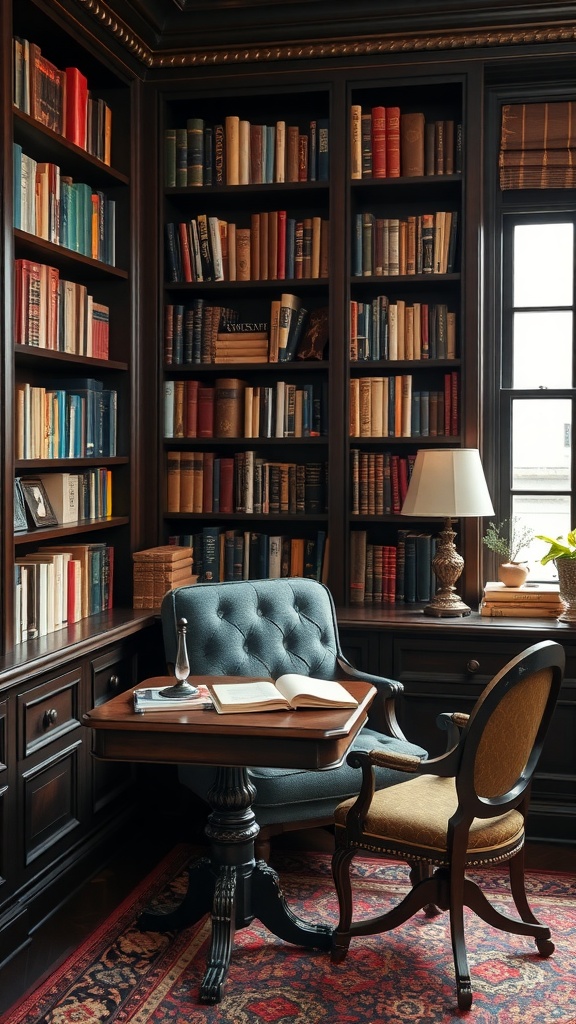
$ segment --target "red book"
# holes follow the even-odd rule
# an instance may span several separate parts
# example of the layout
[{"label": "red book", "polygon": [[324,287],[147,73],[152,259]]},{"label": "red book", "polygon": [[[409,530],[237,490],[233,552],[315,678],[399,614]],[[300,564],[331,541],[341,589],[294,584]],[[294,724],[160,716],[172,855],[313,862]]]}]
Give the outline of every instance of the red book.
[{"label": "red book", "polygon": [[386,107],[386,165],[387,177],[400,177],[400,107]]},{"label": "red book", "polygon": [[214,388],[206,386],[198,388],[198,393],[197,436],[201,438],[210,438],[214,436],[214,398],[215,400]]},{"label": "red book", "polygon": [[178,223],[178,232],[180,244],[180,248],[182,272],[184,282],[193,282],[194,278],[192,270],[192,266],[190,246],[188,232],[188,225],[184,222]]},{"label": "red book", "polygon": [[459,376],[457,371],[451,371],[451,413],[450,434],[453,436],[458,436],[459,432],[458,394]]},{"label": "red book", "polygon": [[185,414],[184,425],[184,436],[189,437],[198,437],[198,380],[187,380],[185,383],[185,401],[184,410]]},{"label": "red book", "polygon": [[382,106],[376,106],[372,108],[372,177],[377,178],[385,178],[387,174],[386,143],[386,109]]},{"label": "red book", "polygon": [[286,278],[286,232],[287,212],[284,210],[278,210],[277,227],[277,279],[281,280]]},{"label": "red book", "polygon": [[233,502],[234,458],[222,457],[220,461],[220,512],[231,513],[234,511]]},{"label": "red book", "polygon": [[451,424],[452,418],[451,409],[452,387],[451,375],[448,373],[444,375],[444,436],[450,436],[451,432]]},{"label": "red book", "polygon": [[70,67],[65,69],[66,81],[66,112],[65,137],[70,141],[83,149],[87,148],[88,85],[86,77],[76,68]]}]

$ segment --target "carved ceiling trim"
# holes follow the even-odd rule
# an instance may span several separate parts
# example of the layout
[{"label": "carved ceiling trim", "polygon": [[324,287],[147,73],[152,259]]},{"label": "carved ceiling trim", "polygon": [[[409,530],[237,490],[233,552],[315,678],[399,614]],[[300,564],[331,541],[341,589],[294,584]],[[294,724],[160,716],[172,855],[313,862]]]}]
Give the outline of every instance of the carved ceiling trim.
[{"label": "carved ceiling trim", "polygon": [[115,16],[102,0],[75,0],[87,11],[121,44],[149,68],[233,65],[274,61],[334,58],[417,52],[426,52],[522,45],[570,43],[576,41],[576,24],[568,23],[549,26],[516,26],[505,28],[466,29],[435,33],[392,34],[388,36],[368,37],[355,40],[346,39],[325,41],[215,48],[207,50],[152,51],[125,22]]}]

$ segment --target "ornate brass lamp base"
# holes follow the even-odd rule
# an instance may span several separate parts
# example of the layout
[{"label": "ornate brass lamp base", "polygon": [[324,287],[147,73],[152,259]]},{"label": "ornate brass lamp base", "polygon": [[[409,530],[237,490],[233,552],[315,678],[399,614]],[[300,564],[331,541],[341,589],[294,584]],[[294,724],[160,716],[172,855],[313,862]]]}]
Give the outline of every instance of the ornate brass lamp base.
[{"label": "ornate brass lamp base", "polygon": [[440,533],[436,552],[431,564],[438,582],[436,593],[433,599],[424,609],[424,614],[437,617],[457,617],[471,614],[471,609],[460,597],[455,590],[455,584],[461,575],[464,565],[464,559],[457,551],[454,544],[455,533],[452,529],[452,519],[446,518],[443,529]]}]

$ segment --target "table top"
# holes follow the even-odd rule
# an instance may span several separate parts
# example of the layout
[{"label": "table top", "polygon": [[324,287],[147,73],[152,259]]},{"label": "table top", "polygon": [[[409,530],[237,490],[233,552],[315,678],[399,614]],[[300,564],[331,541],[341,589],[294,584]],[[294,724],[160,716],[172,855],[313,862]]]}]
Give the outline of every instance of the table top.
[{"label": "table top", "polygon": [[[99,759],[156,763],[198,764],[239,766],[288,767],[308,769],[329,768],[341,763],[354,739],[366,721],[369,707],[376,694],[375,687],[366,682],[355,680],[339,680],[358,701],[358,706],[352,709],[301,709],[289,712],[279,711],[220,714],[214,710],[181,709],[135,714],[133,707],[133,689],[129,690],[98,706],[83,716],[83,725],[93,728],[93,753]],[[139,688],[166,686],[174,683],[173,677],[155,677],[139,683]],[[230,681],[231,677],[204,676],[189,678],[194,685]]]}]

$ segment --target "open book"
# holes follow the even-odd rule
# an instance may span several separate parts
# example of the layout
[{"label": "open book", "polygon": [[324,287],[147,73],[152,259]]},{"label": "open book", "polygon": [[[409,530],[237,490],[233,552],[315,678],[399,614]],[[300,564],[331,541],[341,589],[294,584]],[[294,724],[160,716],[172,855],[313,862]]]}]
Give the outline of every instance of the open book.
[{"label": "open book", "polygon": [[358,706],[358,702],[339,682],[317,679],[294,673],[287,673],[278,678],[275,683],[271,680],[261,680],[232,683],[212,683],[210,689],[216,710],[221,713],[229,713],[258,711],[289,710],[300,708],[353,708]]}]

